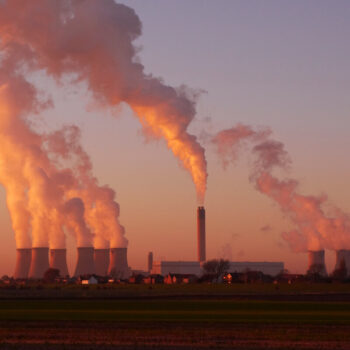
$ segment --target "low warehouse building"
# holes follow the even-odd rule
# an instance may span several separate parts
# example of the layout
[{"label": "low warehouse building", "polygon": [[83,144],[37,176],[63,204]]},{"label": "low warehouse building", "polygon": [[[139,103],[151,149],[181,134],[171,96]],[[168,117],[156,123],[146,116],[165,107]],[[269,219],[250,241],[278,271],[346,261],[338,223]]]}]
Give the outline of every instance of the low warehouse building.
[{"label": "low warehouse building", "polygon": [[154,261],[152,267],[152,274],[158,274],[164,276],[171,274],[192,274],[197,276],[201,275],[201,267],[199,262],[195,261]]},{"label": "low warehouse building", "polygon": [[229,272],[238,272],[255,271],[259,271],[267,275],[275,276],[284,271],[284,263],[282,262],[230,262],[230,265]]}]

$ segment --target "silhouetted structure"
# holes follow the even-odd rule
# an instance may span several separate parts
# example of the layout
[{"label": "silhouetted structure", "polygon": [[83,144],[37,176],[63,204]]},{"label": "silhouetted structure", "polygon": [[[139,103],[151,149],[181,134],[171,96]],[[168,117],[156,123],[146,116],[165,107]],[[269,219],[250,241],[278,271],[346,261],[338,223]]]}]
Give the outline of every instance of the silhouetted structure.
[{"label": "silhouetted structure", "polygon": [[350,275],[350,250],[341,249],[336,251],[336,258],[335,271],[340,269],[341,267],[346,269],[346,277]]},{"label": "silhouetted structure", "polygon": [[150,252],[148,254],[148,271],[150,274],[152,269],[153,263],[153,254],[154,253]]},{"label": "silhouetted structure", "polygon": [[197,227],[198,255],[198,261],[203,263],[206,259],[206,239],[205,234],[206,236],[205,225],[205,211],[204,207],[198,207],[197,210]]},{"label": "silhouetted structure", "polygon": [[30,248],[25,248],[21,249],[17,249],[16,265],[14,274],[14,278],[17,279],[24,279],[28,278],[29,271],[31,263],[32,249]]},{"label": "silhouetted structure", "polygon": [[127,248],[111,248],[110,251],[110,262],[108,270],[108,274],[115,277],[123,279],[129,278],[131,274],[131,271],[128,266],[127,257]]},{"label": "silhouetted structure", "polygon": [[311,249],[308,253],[308,269],[307,273],[310,274],[317,274],[321,276],[326,276],[327,274],[325,264],[325,254],[324,250],[311,251]]},{"label": "silhouetted structure", "polygon": [[94,259],[94,248],[92,247],[78,247],[77,250],[78,255],[77,256],[77,262],[75,271],[74,276],[89,275],[91,275],[95,273]]},{"label": "silhouetted structure", "polygon": [[32,253],[30,269],[29,274],[29,278],[39,279],[43,278],[45,272],[48,270],[49,266],[49,248],[47,247],[38,247],[36,248],[32,248]]},{"label": "silhouetted structure", "polygon": [[70,275],[69,274],[66,259],[66,249],[50,249],[50,258],[49,262],[50,268],[59,270],[59,273],[61,277],[65,277]]}]

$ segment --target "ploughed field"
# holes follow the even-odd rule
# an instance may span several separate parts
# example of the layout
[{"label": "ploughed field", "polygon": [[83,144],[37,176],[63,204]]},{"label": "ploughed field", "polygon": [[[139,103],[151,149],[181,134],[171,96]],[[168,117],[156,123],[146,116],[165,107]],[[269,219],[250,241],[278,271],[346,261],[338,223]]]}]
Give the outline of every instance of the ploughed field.
[{"label": "ploughed field", "polygon": [[169,298],[101,299],[6,299],[0,300],[0,349],[170,349],[350,349],[350,303],[346,301],[304,301],[282,300],[276,301],[247,299],[239,297],[225,298],[167,297]]}]

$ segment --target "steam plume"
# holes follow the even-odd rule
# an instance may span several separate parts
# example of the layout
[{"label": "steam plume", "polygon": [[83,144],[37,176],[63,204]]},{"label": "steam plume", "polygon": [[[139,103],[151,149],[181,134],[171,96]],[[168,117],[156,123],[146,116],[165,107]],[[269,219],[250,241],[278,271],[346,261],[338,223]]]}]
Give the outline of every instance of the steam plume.
[{"label": "steam plume", "polygon": [[4,48],[10,54],[12,59],[26,62],[31,69],[44,69],[49,74],[59,79],[65,74],[74,73],[75,81],[85,81],[95,97],[102,105],[113,106],[125,102],[130,106],[137,116],[147,134],[157,138],[164,138],[168,146],[181,163],[190,173],[195,184],[199,200],[204,201],[207,177],[206,162],[203,148],[198,142],[196,137],[188,132],[188,127],[195,115],[195,100],[183,89],[176,89],[166,85],[159,79],[145,73],[143,65],[139,61],[133,42],[141,33],[141,22],[133,10],[125,5],[115,3],[113,0],[62,0],[58,1],[40,0],[34,1],[12,0],[0,3],[0,35]]},{"label": "steam plume", "polygon": [[82,199],[85,205],[84,212],[84,216],[87,223],[94,233],[94,247],[100,249],[109,247],[109,241],[112,247],[126,247],[128,242],[124,235],[125,233],[124,227],[119,222],[119,217],[120,209],[119,205],[115,200],[116,192],[107,186],[99,186],[97,179],[93,176],[91,160],[80,144],[80,131],[78,127],[70,125],[66,125],[62,129],[47,135],[46,146],[52,158],[58,166],[64,168],[65,164],[70,164],[70,168],[73,172],[76,183],[69,191],[70,196],[76,196]]},{"label": "steam plume", "polygon": [[350,218],[338,208],[334,208],[331,216],[326,213],[324,207],[329,204],[326,196],[306,196],[298,193],[298,181],[292,179],[278,180],[272,173],[274,169],[287,169],[290,164],[289,156],[282,143],[271,139],[271,133],[268,129],[261,131],[254,131],[251,127],[239,124],[237,127],[221,131],[212,140],[216,147],[218,153],[222,158],[224,167],[230,161],[234,161],[243,145],[248,146],[255,157],[255,161],[251,171],[250,179],[255,185],[258,190],[274,200],[291,220],[295,226],[294,231],[282,233],[282,237],[287,241],[292,249],[296,251],[319,250],[324,248],[333,249],[346,248],[350,247]]},{"label": "steam plume", "polygon": [[[45,107],[38,99],[36,89],[19,74],[7,71],[5,63],[0,70],[0,133],[1,137],[0,160],[0,181],[6,187],[8,205],[16,238],[17,248],[29,248],[31,244],[31,236],[33,247],[45,247],[49,246],[54,249],[65,247],[65,236],[63,228],[65,226],[74,234],[80,246],[92,246],[92,235],[85,221],[89,222],[90,215],[85,219],[85,205],[96,213],[101,213],[99,202],[106,204],[103,210],[107,213],[99,216],[100,226],[108,227],[105,239],[109,239],[113,236],[114,241],[124,247],[127,242],[124,237],[118,239],[118,235],[124,234],[123,229],[118,223],[119,207],[114,201],[114,192],[106,187],[99,188],[96,180],[92,175],[92,166],[89,158],[80,145],[79,132],[78,127],[65,127],[64,130],[73,130],[71,140],[64,145],[67,153],[75,150],[75,157],[72,161],[70,169],[62,166],[62,159],[67,155],[58,147],[62,147],[57,136],[60,132],[47,135],[40,135],[31,129],[28,114],[36,112]],[[118,225],[118,232],[112,224],[112,220],[114,225]],[[90,219],[92,228],[95,222]],[[114,229],[113,235],[107,233]],[[86,199],[86,205],[81,198]],[[110,214],[114,214],[113,220]]]}]

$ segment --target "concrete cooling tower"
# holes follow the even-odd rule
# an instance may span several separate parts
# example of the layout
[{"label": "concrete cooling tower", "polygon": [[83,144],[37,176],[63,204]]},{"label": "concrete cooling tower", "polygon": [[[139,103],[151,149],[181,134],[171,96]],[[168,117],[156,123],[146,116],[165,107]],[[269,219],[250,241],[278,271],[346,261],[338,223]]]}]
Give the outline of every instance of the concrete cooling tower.
[{"label": "concrete cooling tower", "polygon": [[95,274],[94,255],[94,248],[92,247],[78,247],[77,250],[77,262],[75,271],[74,276],[78,277],[78,276],[91,274]]},{"label": "concrete cooling tower", "polygon": [[95,271],[98,276],[106,276],[108,272],[109,262],[110,258],[109,253],[109,249],[95,249],[94,251],[94,255]]},{"label": "concrete cooling tower", "polygon": [[61,277],[64,277],[69,275],[66,261],[66,249],[51,249],[49,255],[50,253],[50,268],[58,269]]},{"label": "concrete cooling tower", "polygon": [[317,251],[309,251],[308,254],[308,273],[317,273],[321,275],[322,276],[326,276],[327,274],[325,264],[325,254],[324,250],[321,250]]},{"label": "concrete cooling tower", "polygon": [[130,277],[131,273],[129,266],[128,268],[127,255],[127,248],[111,248],[110,251],[110,262],[108,270],[108,274],[115,277],[124,279]]},{"label": "concrete cooling tower", "polygon": [[205,211],[204,207],[198,207],[197,212],[197,241],[198,247],[197,245],[198,255],[198,261],[201,262],[205,262],[206,258],[206,245],[205,218]]},{"label": "concrete cooling tower", "polygon": [[349,276],[350,274],[350,250],[345,250],[341,249],[343,250],[337,250],[336,253],[336,259],[335,270],[339,269],[341,266],[343,261],[345,264],[345,266],[347,270],[347,276]]},{"label": "concrete cooling tower", "polygon": [[30,248],[26,249],[17,249],[16,265],[14,274],[14,278],[17,279],[24,279],[28,278],[28,275],[30,267],[31,261],[32,250],[33,249]]},{"label": "concrete cooling tower", "polygon": [[37,248],[32,248],[32,253],[30,269],[29,274],[29,278],[38,279],[39,279],[43,278],[44,274],[49,268],[49,248],[47,247],[39,247]]}]

